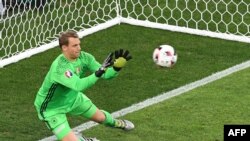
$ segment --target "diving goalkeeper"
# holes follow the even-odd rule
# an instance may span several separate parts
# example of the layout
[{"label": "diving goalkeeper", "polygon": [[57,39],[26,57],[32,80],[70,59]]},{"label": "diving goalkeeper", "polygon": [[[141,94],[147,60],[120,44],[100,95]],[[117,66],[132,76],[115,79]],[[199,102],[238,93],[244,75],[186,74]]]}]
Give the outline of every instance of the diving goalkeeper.
[{"label": "diving goalkeeper", "polygon": [[[102,64],[98,63],[92,55],[81,50],[79,37],[75,31],[68,31],[60,34],[59,41],[59,47],[61,48],[62,54],[57,57],[52,64],[36,96],[34,104],[37,111],[39,119],[45,122],[47,126],[56,136],[58,140],[67,141],[94,141],[98,139],[93,138],[77,137],[71,129],[67,120],[66,114],[77,116],[81,116],[102,124],[112,127],[119,128],[125,130],[130,130],[134,128],[133,123],[127,120],[114,119],[109,112],[98,109],[86,95],[81,92],[92,86],[101,78],[106,79],[110,79],[118,75],[118,72],[123,68],[127,61],[132,58],[128,52],[121,49],[109,54]],[[87,71],[91,71],[92,75],[84,76]],[[113,59],[113,55],[115,55],[114,62]]]}]

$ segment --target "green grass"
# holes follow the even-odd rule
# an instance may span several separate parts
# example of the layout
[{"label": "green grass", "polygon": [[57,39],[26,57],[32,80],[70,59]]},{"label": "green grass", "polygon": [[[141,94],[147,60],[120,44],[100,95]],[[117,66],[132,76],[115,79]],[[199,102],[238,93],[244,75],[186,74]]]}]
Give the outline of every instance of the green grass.
[{"label": "green grass", "polygon": [[[110,81],[101,80],[94,86],[85,92],[99,108],[112,112],[116,111],[120,109],[154,96],[208,76],[214,73],[250,59],[249,50],[250,52],[249,44],[222,40],[166,31],[126,25],[122,24],[99,32],[86,37],[82,41],[82,49],[94,55],[98,61],[102,62],[108,53],[117,49],[122,48],[130,50],[133,58],[128,64],[120,73],[118,77]],[[51,63],[61,52],[58,47],[19,62],[15,64],[8,65],[0,70],[1,81],[0,82],[0,95],[1,99],[0,106],[1,107],[0,114],[0,140],[13,141],[25,140],[25,141],[41,139],[52,134],[41,121],[39,121],[35,110],[33,104],[35,96]],[[175,67],[171,69],[158,68],[152,61],[152,55],[154,48],[164,43],[174,46],[178,54],[178,61]],[[68,117],[72,127],[76,126],[87,120],[82,118]],[[180,118],[177,111],[173,110],[169,114],[178,115],[171,118]],[[185,105],[192,104],[192,102],[187,101],[182,104]],[[228,117],[225,113],[222,117]],[[136,123],[141,119],[135,119]],[[213,105],[209,103],[207,106]],[[169,121],[167,117],[165,121]],[[119,133],[123,137],[123,133]]]},{"label": "green grass", "polygon": [[160,103],[142,110],[127,115],[124,118],[134,121],[136,128],[130,132],[126,132],[101,126],[100,125],[91,129],[84,131],[85,136],[93,136],[105,141],[127,141],[131,140],[136,141],[149,141],[153,140],[176,141],[223,141],[224,129],[223,130],[225,124],[249,124],[250,122],[248,117],[250,116],[249,109],[250,105],[249,100],[250,96],[249,94],[250,68],[238,72],[227,77],[196,89],[179,96]]}]

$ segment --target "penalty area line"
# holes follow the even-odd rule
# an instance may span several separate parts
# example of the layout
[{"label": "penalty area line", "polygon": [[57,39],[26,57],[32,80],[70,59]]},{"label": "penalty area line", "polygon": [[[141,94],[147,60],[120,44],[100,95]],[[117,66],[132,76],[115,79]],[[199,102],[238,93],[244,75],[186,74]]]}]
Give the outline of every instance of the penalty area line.
[{"label": "penalty area line", "polygon": [[[177,96],[194,89],[201,86],[205,85],[216,80],[220,79],[233,73],[247,68],[250,67],[250,61],[247,61],[240,64],[234,66],[227,69],[213,74],[200,80],[196,81],[180,87],[178,88],[154,97],[152,98],[147,99],[144,101],[134,104],[129,107],[122,109],[111,114],[115,118],[123,116],[136,111],[140,110],[144,108],[161,102],[171,98]],[[73,133],[79,134],[83,131],[98,125],[99,124],[92,121],[90,121],[85,123],[84,123],[72,129],[75,132]],[[55,135],[49,137],[42,139],[38,141],[55,141],[56,139]]]}]

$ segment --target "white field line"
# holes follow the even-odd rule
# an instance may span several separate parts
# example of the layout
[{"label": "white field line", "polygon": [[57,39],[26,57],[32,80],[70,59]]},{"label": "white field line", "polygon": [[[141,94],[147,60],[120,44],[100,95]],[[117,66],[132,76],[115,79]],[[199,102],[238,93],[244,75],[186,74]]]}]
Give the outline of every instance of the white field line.
[{"label": "white field line", "polygon": [[[191,83],[180,87],[176,89],[170,91],[157,96],[146,100],[145,101],[134,104],[129,107],[122,109],[113,113],[112,114],[115,118],[120,117],[125,115],[142,109],[146,107],[150,106],[179,95],[194,89],[201,86],[205,85],[216,80],[220,79],[233,73],[244,69],[250,67],[250,61],[247,61],[240,64],[234,66],[225,70],[215,73],[209,76],[197,81]],[[72,129],[77,134],[85,130],[95,126],[99,124],[96,123],[91,121],[84,123]],[[55,136],[51,136],[40,140],[41,141],[52,141],[56,140],[56,137]]]}]

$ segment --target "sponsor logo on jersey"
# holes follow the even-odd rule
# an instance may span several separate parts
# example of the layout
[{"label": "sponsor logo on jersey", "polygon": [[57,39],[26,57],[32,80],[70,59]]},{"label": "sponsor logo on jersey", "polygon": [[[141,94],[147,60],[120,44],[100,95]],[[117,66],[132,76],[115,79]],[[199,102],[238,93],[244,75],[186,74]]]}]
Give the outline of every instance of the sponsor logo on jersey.
[{"label": "sponsor logo on jersey", "polygon": [[76,68],[76,73],[79,74],[80,72],[80,67]]},{"label": "sponsor logo on jersey", "polygon": [[71,78],[73,75],[74,74],[70,71],[68,70],[65,72],[65,76],[69,78]]}]

